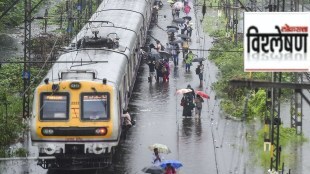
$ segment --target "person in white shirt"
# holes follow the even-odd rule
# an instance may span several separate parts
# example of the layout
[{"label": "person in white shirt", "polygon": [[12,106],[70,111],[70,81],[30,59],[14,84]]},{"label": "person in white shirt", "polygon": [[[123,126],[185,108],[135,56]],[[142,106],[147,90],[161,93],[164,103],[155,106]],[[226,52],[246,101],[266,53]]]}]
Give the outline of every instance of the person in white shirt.
[{"label": "person in white shirt", "polygon": [[123,117],[122,128],[122,135],[125,140],[126,138],[126,136],[128,131],[132,126],[131,116],[130,115],[127,110],[123,110],[122,119]]},{"label": "person in white shirt", "polygon": [[157,148],[154,148],[154,151],[152,160],[152,164],[156,166],[159,166],[163,161],[164,160],[162,156],[160,156],[160,155]]}]

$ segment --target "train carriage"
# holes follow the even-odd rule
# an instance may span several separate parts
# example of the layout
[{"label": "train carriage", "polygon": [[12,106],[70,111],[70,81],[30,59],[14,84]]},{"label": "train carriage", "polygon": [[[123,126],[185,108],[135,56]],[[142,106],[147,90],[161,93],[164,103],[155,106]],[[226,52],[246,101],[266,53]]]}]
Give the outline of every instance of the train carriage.
[{"label": "train carriage", "polygon": [[152,12],[153,0],[111,0],[106,3],[102,3],[86,25],[82,29],[73,40],[67,52],[61,55],[49,71],[42,83],[35,90],[34,97],[31,127],[31,137],[33,145],[39,147],[39,157],[54,156],[56,159],[41,159],[38,164],[45,168],[53,169],[70,167],[76,169],[103,168],[112,165],[112,158],[115,148],[120,142],[122,118],[122,112],[128,105],[130,94],[133,89],[140,61],[139,49],[144,45]]}]

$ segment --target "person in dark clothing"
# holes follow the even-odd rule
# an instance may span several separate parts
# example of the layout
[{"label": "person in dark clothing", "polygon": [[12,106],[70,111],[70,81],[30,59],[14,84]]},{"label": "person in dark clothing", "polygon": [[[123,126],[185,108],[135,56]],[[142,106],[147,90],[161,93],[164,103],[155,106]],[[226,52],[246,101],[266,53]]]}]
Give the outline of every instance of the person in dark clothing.
[{"label": "person in dark clothing", "polygon": [[156,81],[159,82],[159,77],[163,77],[162,68],[163,70],[163,64],[161,60],[157,61],[156,61],[155,67],[156,71]]},{"label": "person in dark clothing", "polygon": [[185,116],[192,116],[192,109],[195,107],[193,103],[193,98],[192,100],[191,95],[190,93],[186,93],[181,100],[181,106],[183,106],[183,111],[182,115]]},{"label": "person in dark clothing", "polygon": [[155,67],[155,63],[156,63],[154,58],[150,59],[152,60],[149,60],[148,64],[149,68],[149,73],[148,82],[152,83],[153,77],[156,79]]},{"label": "person in dark clothing", "polygon": [[195,92],[193,88],[192,88],[190,84],[188,84],[187,87],[187,89],[191,89],[193,91],[187,94],[190,94],[190,97],[193,101],[195,98]]}]

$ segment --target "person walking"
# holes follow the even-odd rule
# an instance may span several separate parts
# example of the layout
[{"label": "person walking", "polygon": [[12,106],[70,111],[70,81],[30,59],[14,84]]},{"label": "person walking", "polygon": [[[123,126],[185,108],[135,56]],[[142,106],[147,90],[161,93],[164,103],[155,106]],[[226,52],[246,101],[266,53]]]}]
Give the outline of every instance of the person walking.
[{"label": "person walking", "polygon": [[162,71],[163,75],[163,82],[165,82],[169,81],[170,69],[169,64],[169,60],[167,59],[166,58],[163,62],[163,67]]},{"label": "person walking", "polygon": [[202,62],[202,60],[199,65],[198,65],[196,69],[196,73],[199,77],[200,83],[200,87],[204,86],[203,85],[203,78],[204,66]]},{"label": "person walking", "polygon": [[204,102],[203,98],[199,95],[197,93],[195,100],[194,99],[195,105],[195,115],[198,115],[200,117],[201,116],[202,104]]},{"label": "person walking", "polygon": [[192,63],[194,57],[194,53],[193,55],[192,51],[188,51],[190,52],[185,56],[185,60],[186,66],[185,67],[186,71],[190,71],[190,67]]},{"label": "person walking", "polygon": [[171,164],[172,163],[167,163],[166,167],[165,168],[165,173],[163,174],[176,174],[176,170],[175,169]]},{"label": "person walking", "polygon": [[163,160],[163,159],[160,155],[158,149],[159,148],[154,148],[153,159],[152,160],[152,164],[156,166],[159,166]]},{"label": "person walking", "polygon": [[156,81],[156,79],[155,66],[156,62],[154,58],[150,59],[152,60],[149,60],[148,64],[149,68],[149,73],[148,82],[152,83],[153,77],[155,78]]},{"label": "person walking", "polygon": [[184,12],[186,15],[187,17],[190,12],[191,8],[188,4],[184,6]]},{"label": "person walking", "polygon": [[191,100],[191,96],[190,95],[192,94],[186,93],[185,93],[182,98],[181,101],[181,106],[183,106],[183,110],[182,115],[186,117],[188,116],[192,116],[192,109],[195,107],[192,98]]},{"label": "person walking", "polygon": [[187,36],[191,37],[193,28],[192,24],[193,26],[193,23],[189,23],[187,29]]},{"label": "person walking", "polygon": [[177,49],[178,44],[177,43],[172,45],[171,46],[172,50],[171,48],[171,54],[173,58],[174,66],[178,66],[178,58],[179,60],[178,56]]}]

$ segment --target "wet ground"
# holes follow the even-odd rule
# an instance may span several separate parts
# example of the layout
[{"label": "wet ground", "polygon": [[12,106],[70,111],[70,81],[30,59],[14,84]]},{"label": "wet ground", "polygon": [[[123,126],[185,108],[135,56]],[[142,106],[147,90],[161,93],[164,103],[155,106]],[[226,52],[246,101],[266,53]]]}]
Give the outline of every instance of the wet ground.
[{"label": "wet ground", "polygon": [[[166,144],[171,149],[172,153],[163,156],[166,159],[173,159],[181,161],[183,165],[179,170],[178,174],[229,174],[266,173],[268,166],[260,167],[257,161],[253,160],[253,152],[249,152],[248,148],[249,144],[246,137],[257,135],[256,130],[261,129],[261,125],[256,123],[246,124],[242,122],[229,119],[221,112],[215,92],[211,89],[211,84],[215,82],[217,78],[218,71],[214,64],[208,61],[203,62],[205,66],[203,87],[199,88],[199,80],[194,70],[198,63],[193,63],[190,72],[185,72],[185,68],[181,63],[176,67],[170,62],[171,73],[169,82],[148,83],[147,79],[148,75],[148,66],[142,62],[136,82],[129,107],[131,115],[136,121],[136,126],[130,130],[126,140],[122,143],[117,154],[118,161],[115,165],[115,169],[114,174],[142,174],[141,168],[151,165],[152,153],[148,148],[149,145],[156,143]],[[196,90],[200,90],[206,92],[210,97],[210,99],[205,99],[203,106],[201,119],[194,116],[188,118],[182,117],[182,107],[180,106],[181,96],[175,94],[177,89],[185,88],[189,84]],[[48,172],[35,165],[35,161],[22,162],[18,161],[11,161],[1,164],[1,173],[7,174],[24,173],[34,173],[39,174]],[[292,148],[292,154],[298,154],[290,166],[292,173],[306,174],[310,172],[310,165],[308,162],[309,150],[309,143],[305,143],[303,147],[296,150],[296,146]],[[195,18],[194,10],[189,14],[193,17],[194,29],[190,48],[199,49],[210,49],[212,39],[203,33],[201,25],[199,21],[201,12],[197,13],[198,19]],[[171,25],[172,18],[170,8],[165,1],[164,6],[160,11],[158,26],[153,27],[152,34],[153,37],[160,40],[164,45],[167,41],[167,33],[161,29],[166,29],[166,25]],[[192,52],[200,57],[207,57],[208,52],[196,51]],[[306,137],[309,137],[310,127],[303,126]],[[36,149],[31,149],[31,156],[36,156]],[[289,123],[288,115],[284,115],[284,122]],[[178,62],[182,62],[182,56]],[[184,16],[183,12],[179,16]],[[156,43],[152,39],[151,43]],[[283,105],[283,109],[288,108]],[[307,117],[303,122],[307,122]],[[163,14],[168,15],[164,18]]]}]

